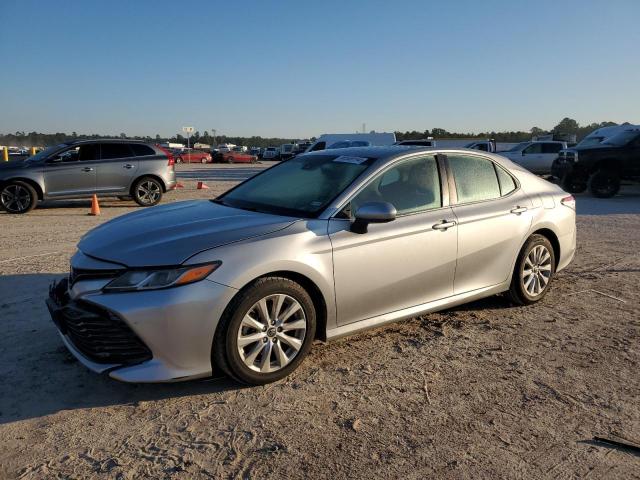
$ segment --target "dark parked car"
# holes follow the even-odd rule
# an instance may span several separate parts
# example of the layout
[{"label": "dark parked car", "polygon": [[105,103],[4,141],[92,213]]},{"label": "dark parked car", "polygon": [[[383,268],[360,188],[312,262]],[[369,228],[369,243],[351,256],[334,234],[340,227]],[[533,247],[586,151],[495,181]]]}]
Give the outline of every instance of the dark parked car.
[{"label": "dark parked car", "polygon": [[622,132],[595,145],[578,146],[560,151],[558,158],[553,162],[551,174],[559,180],[564,189],[572,193],[579,193],[589,189],[593,196],[601,198],[609,198],[619,192],[621,180],[640,180],[640,130],[631,130]]},{"label": "dark parked car", "polygon": [[174,158],[170,152],[158,146],[129,140],[76,140],[51,147],[22,161],[9,162],[0,166],[0,206],[9,213],[26,213],[34,208],[39,200],[89,197],[93,195],[133,198],[140,206],[151,206],[159,203],[164,192],[175,186]]}]

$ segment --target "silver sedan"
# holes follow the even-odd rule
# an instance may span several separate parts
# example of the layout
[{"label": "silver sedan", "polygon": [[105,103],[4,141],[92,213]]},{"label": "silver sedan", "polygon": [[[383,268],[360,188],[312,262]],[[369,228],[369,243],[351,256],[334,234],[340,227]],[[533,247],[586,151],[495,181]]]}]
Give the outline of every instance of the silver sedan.
[{"label": "silver sedan", "polygon": [[502,157],[471,150],[419,149],[395,146],[327,150],[305,154],[272,167],[213,200],[186,201],[139,211],[108,221],[83,237],[72,260],[70,277],[52,286],[47,305],[67,347],[87,367],[128,382],[174,381],[209,376],[217,369],[246,384],[273,382],[291,373],[308,353],[314,340],[329,340],[375,326],[446,308],[504,292],[518,305],[538,303],[548,291],[555,273],[570,264],[576,249],[575,201],[569,194]]}]

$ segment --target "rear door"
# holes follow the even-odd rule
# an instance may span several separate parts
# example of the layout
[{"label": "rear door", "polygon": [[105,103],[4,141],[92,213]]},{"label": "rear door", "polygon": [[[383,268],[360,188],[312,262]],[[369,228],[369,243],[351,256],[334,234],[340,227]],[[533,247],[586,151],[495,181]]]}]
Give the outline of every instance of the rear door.
[{"label": "rear door", "polygon": [[507,171],[487,158],[470,154],[449,154],[447,158],[448,169],[453,177],[455,186],[452,190],[453,212],[458,223],[458,253],[454,284],[454,294],[459,294],[499,284],[507,280],[510,274],[521,245],[530,228],[533,214],[533,206],[527,195],[520,190],[516,181]]},{"label": "rear door", "polygon": [[100,144],[101,158],[97,170],[97,193],[124,193],[128,192],[132,181],[135,177],[139,163],[134,154],[130,145],[126,143],[115,142],[111,143],[106,142]]},{"label": "rear door", "polygon": [[49,197],[68,196],[80,196],[94,193],[96,186],[96,172],[99,161],[99,146],[95,143],[90,143],[73,146],[57,154],[45,162],[44,170],[45,190],[45,196]]},{"label": "rear door", "polygon": [[540,162],[536,165],[536,169],[535,173],[542,174],[549,174],[551,171],[551,166],[553,162],[559,155],[560,150],[565,146],[561,143],[557,142],[546,142],[542,144],[542,154]]}]

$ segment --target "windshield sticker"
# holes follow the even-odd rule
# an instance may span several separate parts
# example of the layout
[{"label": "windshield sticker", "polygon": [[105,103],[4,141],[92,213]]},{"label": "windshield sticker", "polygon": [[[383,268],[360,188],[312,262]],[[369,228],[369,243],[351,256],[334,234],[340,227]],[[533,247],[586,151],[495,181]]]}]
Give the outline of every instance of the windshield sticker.
[{"label": "windshield sticker", "polygon": [[354,164],[361,164],[367,161],[368,159],[369,158],[350,156],[345,156],[340,156],[334,159],[333,162],[345,163]]}]

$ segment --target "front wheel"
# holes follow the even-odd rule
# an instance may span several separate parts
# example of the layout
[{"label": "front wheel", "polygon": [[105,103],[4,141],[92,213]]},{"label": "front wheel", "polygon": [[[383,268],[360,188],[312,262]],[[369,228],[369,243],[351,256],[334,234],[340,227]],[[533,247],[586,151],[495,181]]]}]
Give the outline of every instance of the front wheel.
[{"label": "front wheel", "polygon": [[549,240],[544,235],[534,234],[526,242],[519,255],[514,270],[509,295],[514,303],[521,305],[528,305],[538,302],[546,295],[552,278],[555,273],[555,253]]},{"label": "front wheel", "polygon": [[601,198],[608,198],[612,197],[618,193],[620,189],[620,178],[615,172],[602,169],[595,172],[589,179],[589,190],[594,197]]},{"label": "front wheel", "polygon": [[144,177],[136,182],[132,191],[134,201],[144,207],[153,206],[157,204],[161,201],[163,193],[163,188],[159,181],[150,177]]},{"label": "front wheel", "polygon": [[206,164],[207,163],[207,159],[203,157],[201,160],[202,165],[203,164]]},{"label": "front wheel", "polygon": [[5,211],[12,214],[22,214],[27,213],[35,208],[38,199],[37,194],[34,188],[26,182],[18,181],[12,181],[4,186],[0,192],[0,203]]},{"label": "front wheel", "polygon": [[572,174],[566,174],[560,181],[561,186],[566,192],[574,194],[580,193],[584,192],[587,188],[587,183],[585,179]]},{"label": "front wheel", "polygon": [[177,157],[175,161],[177,164],[181,164],[183,163],[183,159],[181,157]]},{"label": "front wheel", "polygon": [[316,321],[316,312],[312,301],[305,289],[295,282],[286,278],[276,277],[265,277],[257,280],[238,294],[227,308],[221,319],[214,339],[212,355],[213,363],[234,379],[246,384],[260,385],[276,381],[289,375],[302,361],[309,351],[315,335]]}]

